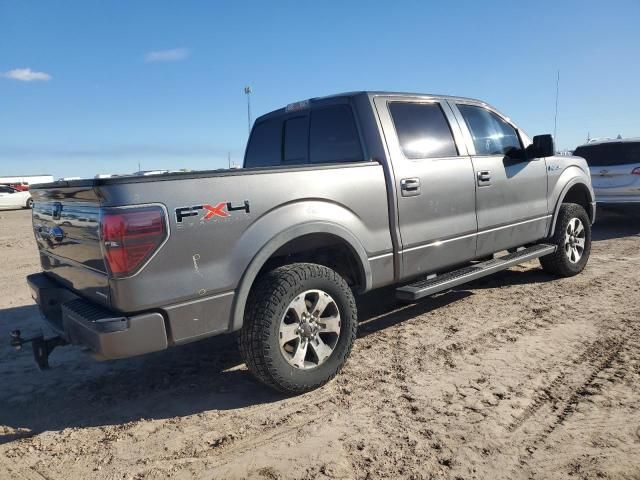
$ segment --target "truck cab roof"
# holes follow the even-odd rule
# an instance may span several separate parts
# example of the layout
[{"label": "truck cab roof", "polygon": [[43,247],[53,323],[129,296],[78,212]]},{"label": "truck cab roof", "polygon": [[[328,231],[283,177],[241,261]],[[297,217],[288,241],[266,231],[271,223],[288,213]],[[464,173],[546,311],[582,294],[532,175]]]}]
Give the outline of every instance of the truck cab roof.
[{"label": "truck cab roof", "polygon": [[367,97],[370,99],[380,96],[388,97],[415,98],[446,100],[458,102],[470,103],[492,107],[484,101],[467,97],[453,96],[438,94],[407,92],[381,91],[363,91],[365,90],[339,93],[318,97],[314,97],[289,104],[285,107],[280,108],[267,113],[257,118],[255,124],[264,120],[291,112],[297,110],[301,110],[315,106],[326,104],[341,103],[341,101],[347,102],[356,97]]}]

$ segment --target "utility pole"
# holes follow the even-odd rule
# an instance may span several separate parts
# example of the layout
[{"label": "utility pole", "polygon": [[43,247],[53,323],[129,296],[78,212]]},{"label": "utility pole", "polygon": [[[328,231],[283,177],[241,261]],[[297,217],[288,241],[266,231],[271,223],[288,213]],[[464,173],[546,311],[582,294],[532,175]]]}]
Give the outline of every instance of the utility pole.
[{"label": "utility pole", "polygon": [[245,86],[244,88],[244,92],[247,96],[247,105],[248,125],[248,131],[250,134],[251,130],[251,109],[250,98],[252,91],[252,90],[251,86]]},{"label": "utility pole", "polygon": [[228,155],[228,169],[231,169],[231,153],[229,150]]},{"label": "utility pole", "polygon": [[554,129],[554,141],[557,146],[557,140],[557,127],[558,111],[559,89],[560,72],[558,69],[557,76],[556,88],[555,107]]}]

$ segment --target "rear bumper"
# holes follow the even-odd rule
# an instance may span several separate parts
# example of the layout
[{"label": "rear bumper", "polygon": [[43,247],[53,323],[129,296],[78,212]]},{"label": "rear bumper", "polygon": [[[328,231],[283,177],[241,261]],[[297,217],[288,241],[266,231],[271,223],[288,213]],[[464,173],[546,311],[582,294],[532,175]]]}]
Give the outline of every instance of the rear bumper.
[{"label": "rear bumper", "polygon": [[28,276],[27,281],[34,299],[38,305],[45,321],[64,339],[69,343],[89,347],[96,357],[103,360],[129,357],[166,349],[168,345],[168,341],[164,318],[160,313],[155,312],[129,316],[118,314],[80,297],[49,278],[43,273]]}]

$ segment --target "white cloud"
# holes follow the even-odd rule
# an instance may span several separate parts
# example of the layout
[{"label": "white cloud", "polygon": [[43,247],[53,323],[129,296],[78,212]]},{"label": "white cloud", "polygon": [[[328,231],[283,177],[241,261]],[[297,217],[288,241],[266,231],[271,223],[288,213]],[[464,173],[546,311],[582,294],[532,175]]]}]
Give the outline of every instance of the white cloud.
[{"label": "white cloud", "polygon": [[0,73],[0,76],[11,79],[21,81],[27,82],[36,81],[49,81],[52,77],[51,75],[43,72],[34,71],[29,68],[17,68],[4,73]]},{"label": "white cloud", "polygon": [[172,49],[163,50],[148,52],[145,56],[145,62],[151,63],[152,62],[171,62],[180,61],[185,59],[190,56],[190,50],[185,48],[176,48]]}]

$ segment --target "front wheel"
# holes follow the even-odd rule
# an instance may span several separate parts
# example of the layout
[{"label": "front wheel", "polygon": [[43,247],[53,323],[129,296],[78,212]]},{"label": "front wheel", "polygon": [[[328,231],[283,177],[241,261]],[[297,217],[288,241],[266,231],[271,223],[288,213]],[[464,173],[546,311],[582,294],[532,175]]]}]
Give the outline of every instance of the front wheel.
[{"label": "front wheel", "polygon": [[30,209],[34,208],[33,207],[33,199],[31,198],[29,198],[26,203],[25,208]]},{"label": "front wheel", "polygon": [[555,275],[566,277],[572,276],[581,272],[587,264],[591,248],[591,229],[590,220],[584,208],[577,204],[567,203],[561,205],[556,224],[554,235],[549,242],[558,246],[554,253],[540,258],[540,262],[544,270]]},{"label": "front wheel", "polygon": [[357,324],[357,312],[354,298],[350,288],[342,277],[332,269],[316,264],[296,263],[274,269],[258,280],[249,297],[240,338],[240,350],[247,367],[259,380],[280,391],[296,394],[315,389],[332,379],[341,369],[347,360],[356,336]]}]

